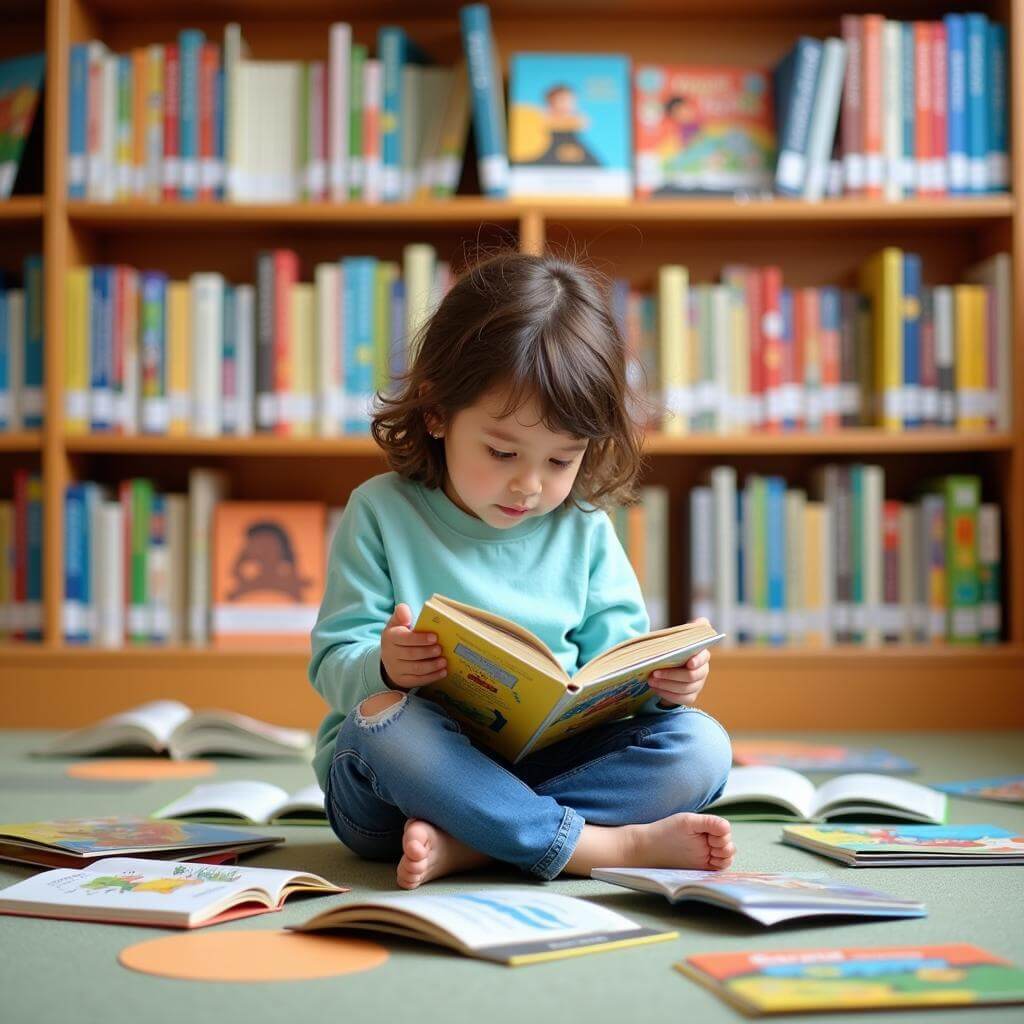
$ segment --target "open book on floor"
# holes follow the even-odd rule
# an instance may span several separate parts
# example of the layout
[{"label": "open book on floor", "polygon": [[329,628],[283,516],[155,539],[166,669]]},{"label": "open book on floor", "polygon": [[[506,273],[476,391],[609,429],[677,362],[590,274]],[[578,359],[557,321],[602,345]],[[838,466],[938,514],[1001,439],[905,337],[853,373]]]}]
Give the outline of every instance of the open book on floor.
[{"label": "open book on floor", "polygon": [[282,844],[284,838],[229,827],[132,817],[104,817],[97,818],[63,819],[25,823],[0,823],[0,859],[54,867],[84,867],[101,858],[112,856],[138,856],[161,859],[222,861],[263,848]]},{"label": "open book on floor", "polygon": [[242,780],[197,785],[185,795],[169,803],[154,813],[153,817],[163,819],[170,818],[212,822],[231,821],[249,824],[276,824],[323,825],[327,823],[323,793],[315,782],[291,794],[282,788],[267,782],[252,780]]},{"label": "open book on floor", "polygon": [[587,901],[550,892],[538,887],[506,887],[495,889],[435,895],[423,892],[400,893],[340,904],[295,927],[300,932],[342,929],[354,929],[384,932],[446,946],[465,955],[515,966],[676,938],[676,931],[640,927],[626,917]]},{"label": "open book on floor", "polygon": [[200,755],[217,754],[259,758],[290,757],[303,754],[311,746],[311,735],[306,731],[273,725],[235,712],[224,710],[191,711],[186,705],[174,700],[157,700],[109,717],[94,724],[62,734],[34,752],[39,755],[71,756],[120,751],[145,751],[156,754],[168,754],[173,758],[182,759]]},{"label": "open book on floor", "polygon": [[722,795],[707,808],[732,820],[805,821],[844,819],[863,821],[908,821],[940,823],[946,820],[947,802],[945,795],[925,786],[902,779],[872,774],[850,774],[831,779],[816,787],[806,776],[787,768],[767,766],[733,768]]},{"label": "open book on floor", "polygon": [[880,826],[830,825],[789,826],[783,829],[783,842],[842,862],[853,867],[874,867],[975,865],[980,866],[1024,864],[1024,836],[991,824],[965,825],[902,825]]},{"label": "open book on floor", "polygon": [[873,890],[835,882],[823,875],[782,872],[757,872],[713,871],[640,868],[594,868],[592,878],[639,891],[661,894],[673,904],[686,901],[697,901],[739,912],[764,925],[771,925],[798,918],[827,915],[844,915],[868,917],[920,917],[926,914],[925,906],[917,901],[903,899]]},{"label": "open book on floor", "polygon": [[290,896],[297,893],[325,894],[349,891],[313,874],[285,870],[125,858],[105,858],[84,869],[63,868],[47,871],[0,890],[0,913],[30,916],[184,928],[194,928],[279,910]]},{"label": "open book on floor", "polygon": [[548,647],[530,631],[501,616],[434,594],[424,605],[414,629],[436,634],[449,668],[447,678],[420,688],[419,694],[437,702],[461,723],[469,736],[514,763],[529,753],[608,720],[634,713],[652,696],[646,680],[655,669],[684,662],[696,653],[720,641],[724,636],[705,624],[691,623],[631,638],[597,655],[570,678]]}]

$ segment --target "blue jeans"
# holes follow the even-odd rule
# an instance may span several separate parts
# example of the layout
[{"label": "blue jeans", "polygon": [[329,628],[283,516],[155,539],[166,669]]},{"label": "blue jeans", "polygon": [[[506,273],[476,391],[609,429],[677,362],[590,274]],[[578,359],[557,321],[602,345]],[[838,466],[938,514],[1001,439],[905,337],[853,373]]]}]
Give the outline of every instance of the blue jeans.
[{"label": "blue jeans", "polygon": [[681,811],[696,811],[716,799],[724,786],[731,762],[730,738],[716,720],[701,711],[685,707],[605,724],[529,755],[513,766],[475,747],[441,707],[414,694],[403,694],[398,703],[367,717],[358,705],[341,724],[327,781],[325,800],[329,822],[342,843],[366,859],[395,860],[401,855],[401,840],[407,818],[424,819],[476,850],[544,879],[557,877],[571,857],[585,822],[605,826],[652,822]]}]

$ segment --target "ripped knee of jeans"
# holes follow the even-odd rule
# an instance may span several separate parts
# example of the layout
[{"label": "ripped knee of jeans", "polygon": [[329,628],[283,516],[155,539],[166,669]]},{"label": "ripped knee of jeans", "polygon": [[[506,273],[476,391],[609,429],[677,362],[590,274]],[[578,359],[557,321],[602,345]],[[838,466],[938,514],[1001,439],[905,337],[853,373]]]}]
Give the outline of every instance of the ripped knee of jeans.
[{"label": "ripped knee of jeans", "polygon": [[377,726],[382,726],[399,714],[407,699],[407,694],[391,691],[387,691],[376,694],[363,700],[356,708],[356,724],[365,728],[371,728]]}]

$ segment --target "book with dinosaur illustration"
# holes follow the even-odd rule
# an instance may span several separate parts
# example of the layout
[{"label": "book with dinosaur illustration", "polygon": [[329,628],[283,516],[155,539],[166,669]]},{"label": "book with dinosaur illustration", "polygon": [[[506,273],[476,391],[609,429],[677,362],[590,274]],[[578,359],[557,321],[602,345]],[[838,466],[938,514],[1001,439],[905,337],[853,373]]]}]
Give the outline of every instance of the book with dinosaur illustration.
[{"label": "book with dinosaur illustration", "polygon": [[87,869],[63,868],[44,872],[0,890],[0,913],[28,916],[185,928],[194,928],[279,910],[290,896],[298,893],[323,894],[349,891],[314,874],[284,870],[115,857],[98,860]]},{"label": "book with dinosaur illustration", "polygon": [[424,605],[414,629],[435,634],[447,660],[448,676],[420,688],[419,695],[435,701],[459,721],[471,738],[514,763],[532,752],[594,726],[635,712],[653,696],[646,681],[655,669],[683,663],[695,654],[720,641],[725,636],[706,623],[690,623],[633,637],[599,654],[570,677],[547,646],[530,631],[502,616],[434,594]]}]

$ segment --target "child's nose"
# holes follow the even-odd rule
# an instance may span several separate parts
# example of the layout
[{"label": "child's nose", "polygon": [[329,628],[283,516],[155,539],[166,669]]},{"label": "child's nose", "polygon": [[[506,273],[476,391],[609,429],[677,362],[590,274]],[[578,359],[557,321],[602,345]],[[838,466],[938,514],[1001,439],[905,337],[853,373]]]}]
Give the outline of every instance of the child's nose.
[{"label": "child's nose", "polygon": [[512,490],[527,497],[529,497],[540,492],[541,488],[541,484],[539,474],[535,472],[529,472],[521,475],[514,480],[511,485]]}]

